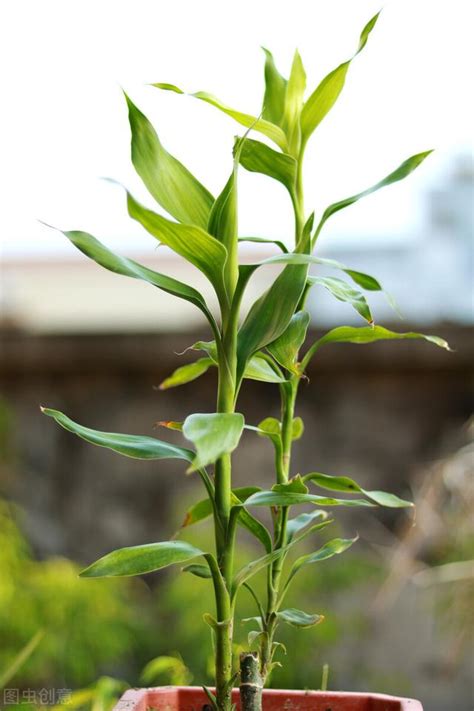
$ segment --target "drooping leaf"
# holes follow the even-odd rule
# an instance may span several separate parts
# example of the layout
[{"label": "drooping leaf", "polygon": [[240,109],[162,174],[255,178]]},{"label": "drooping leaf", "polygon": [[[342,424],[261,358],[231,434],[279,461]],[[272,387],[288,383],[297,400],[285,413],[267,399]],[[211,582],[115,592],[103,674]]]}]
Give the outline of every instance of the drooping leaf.
[{"label": "drooping leaf", "polygon": [[328,218],[337,212],[353,204],[362,198],[371,194],[385,187],[401,180],[405,178],[413,172],[433,151],[429,150],[414,155],[406,160],[395,170],[385,178],[369,188],[361,192],[332,204],[325,210],[314,235],[313,240],[313,246],[316,241],[319,234]]},{"label": "drooping leaf", "polygon": [[291,155],[298,156],[301,142],[301,131],[300,120],[303,104],[303,99],[306,86],[306,75],[301,58],[297,49],[295,52],[291,70],[286,89],[282,127],[287,137],[288,145],[288,151]]},{"label": "drooping leaf", "polygon": [[187,572],[199,578],[208,579],[212,578],[212,575],[208,566],[200,564],[192,564],[185,566],[182,570],[183,572]]},{"label": "drooping leaf", "polygon": [[41,408],[42,412],[52,418],[65,429],[77,435],[83,439],[93,444],[110,449],[122,455],[133,458],[150,460],[169,459],[182,459],[188,462],[193,460],[194,455],[192,451],[151,437],[134,435],[111,433],[94,430],[78,424],[59,411],[48,408]]},{"label": "drooping leaf", "polygon": [[265,66],[264,70],[265,84],[265,90],[262,111],[263,118],[277,125],[281,125],[283,117],[284,106],[286,93],[287,81],[277,70],[272,53],[268,49],[262,48],[265,54]]},{"label": "drooping leaf", "polygon": [[129,118],[132,135],[132,161],[134,166],[150,193],[167,212],[180,222],[189,224],[193,224],[205,229],[208,221],[209,215],[214,199],[207,189],[173,156],[164,149],[152,125],[144,115],[125,94],[129,112]]},{"label": "drooping leaf", "polygon": [[276,180],[283,184],[292,195],[295,188],[297,169],[297,164],[295,159],[287,153],[278,152],[257,140],[247,139],[244,144],[240,156],[240,163],[246,170],[263,174]]},{"label": "drooping leaf", "polygon": [[173,278],[154,271],[130,259],[116,255],[90,234],[80,231],[66,231],[62,233],[74,244],[74,246],[95,262],[109,271],[147,282],[156,287],[179,298],[183,299],[197,306],[204,313],[214,330],[218,329],[202,295],[194,288]]},{"label": "drooping leaf", "polygon": [[365,344],[383,340],[419,339],[423,339],[449,351],[451,350],[448,343],[440,337],[413,332],[398,333],[389,330],[381,326],[365,327],[340,326],[331,330],[313,344],[308,350],[303,360],[304,367],[306,367],[310,360],[319,348],[325,344],[334,343],[344,343]]},{"label": "drooping leaf", "polygon": [[193,414],[187,417],[183,426],[183,433],[186,438],[193,442],[196,448],[196,455],[188,472],[194,471],[214,462],[222,455],[233,451],[238,445],[244,426],[244,418],[242,414],[236,413],[210,413],[208,414]]},{"label": "drooping leaf", "polygon": [[287,524],[287,537],[288,541],[292,541],[293,537],[305,529],[309,525],[313,523],[315,519],[320,519],[325,522],[328,518],[328,514],[326,511],[317,509],[311,512],[301,514],[289,520]]},{"label": "drooping leaf", "polygon": [[301,117],[302,142],[305,144],[313,132],[333,107],[337,100],[344,86],[347,73],[352,60],[365,47],[369,35],[376,23],[379,13],[377,13],[365,26],[360,36],[359,46],[357,51],[351,59],[341,64],[327,75],[321,82],[305,103],[302,110]]},{"label": "drooping leaf", "polygon": [[343,302],[349,303],[368,323],[372,324],[373,320],[370,308],[364,295],[359,291],[340,279],[333,277],[314,277],[310,276],[307,281],[312,285],[318,285],[322,286],[326,289],[337,299]]},{"label": "drooping leaf", "polygon": [[381,506],[393,508],[399,508],[412,507],[414,503],[400,499],[397,495],[381,491],[372,491],[364,489],[356,482],[348,477],[342,476],[330,476],[317,472],[313,472],[303,477],[303,481],[311,481],[323,489],[334,491],[341,491],[347,493],[360,493],[366,496],[367,498]]},{"label": "drooping leaf", "polygon": [[241,242],[247,242],[267,244],[273,244],[277,246],[284,253],[288,253],[288,250],[284,243],[278,240],[274,240],[260,237],[253,237],[240,237],[238,241]]},{"label": "drooping leaf", "polygon": [[[190,95],[213,106],[247,128],[251,128],[265,135],[277,144],[282,150],[286,150],[286,138],[284,133],[280,127],[262,118],[258,118],[252,115],[238,111],[228,106],[222,102],[216,97],[206,92],[199,91]],[[172,91],[179,94],[184,94],[186,93],[174,85],[166,83],[154,83],[153,86],[160,89]]]},{"label": "drooping leaf", "polygon": [[307,331],[310,321],[310,314],[305,311],[299,311],[293,315],[285,331],[274,341],[267,346],[267,349],[272,355],[278,363],[291,372],[295,373],[298,372],[296,367],[299,351],[305,340]]},{"label": "drooping leaf", "polygon": [[303,629],[311,627],[321,623],[324,619],[324,615],[313,614],[309,614],[293,608],[290,608],[277,612],[278,619],[292,626]]},{"label": "drooping leaf", "polygon": [[128,212],[131,218],[136,220],[153,236],[199,269],[209,280],[213,285],[220,301],[224,303],[227,297],[224,279],[224,269],[227,258],[227,250],[221,243],[199,227],[192,225],[182,225],[171,221],[141,205],[127,192],[127,202]]},{"label": "drooping leaf", "polygon": [[214,363],[211,358],[201,358],[194,362],[185,365],[178,368],[159,385],[160,390],[164,390],[191,382],[198,378],[208,370]]},{"label": "drooping leaf", "polygon": [[287,492],[281,492],[272,490],[258,492],[247,499],[245,503],[245,507],[256,506],[287,506],[310,503],[322,506],[358,506],[369,507],[374,505],[364,499],[358,499],[354,500],[346,499],[339,499],[324,497],[307,493]]},{"label": "drooping leaf", "polygon": [[182,563],[199,556],[205,555],[203,551],[184,541],[175,540],[123,548],[114,551],[101,558],[80,573],[81,577],[135,576],[155,571],[174,564]]},{"label": "drooping leaf", "polygon": [[295,310],[305,286],[307,273],[307,266],[298,266],[288,265],[271,286],[252,306],[238,333],[238,381],[242,376],[248,360],[254,353],[278,338],[285,330]]}]

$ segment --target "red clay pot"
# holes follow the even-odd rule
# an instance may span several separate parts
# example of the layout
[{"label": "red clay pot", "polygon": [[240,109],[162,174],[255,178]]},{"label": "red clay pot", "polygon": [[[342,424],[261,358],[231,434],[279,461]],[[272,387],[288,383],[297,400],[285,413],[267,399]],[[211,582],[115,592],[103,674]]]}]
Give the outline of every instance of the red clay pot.
[{"label": "red clay pot", "polygon": [[[265,690],[263,698],[263,711],[424,711],[419,701],[378,694],[363,694],[359,693],[270,690]],[[136,689],[127,690],[112,711],[147,711],[151,709],[158,711],[201,711],[209,701],[200,687],[158,687],[160,688]],[[233,700],[240,711],[239,694],[237,689],[233,693]]]}]

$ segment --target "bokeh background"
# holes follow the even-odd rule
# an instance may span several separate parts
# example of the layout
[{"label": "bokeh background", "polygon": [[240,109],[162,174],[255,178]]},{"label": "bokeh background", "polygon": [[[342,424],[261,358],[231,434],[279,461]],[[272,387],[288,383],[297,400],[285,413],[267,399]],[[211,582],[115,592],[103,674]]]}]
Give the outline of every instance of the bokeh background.
[{"label": "bokeh background", "polygon": [[[208,583],[172,571],[137,581],[88,581],[77,579],[79,567],[115,547],[165,539],[179,530],[187,506],[201,493],[197,482],[174,463],[135,462],[85,444],[40,415],[39,403],[61,409],[78,421],[108,431],[152,434],[154,422],[214,409],[215,374],[209,373],[177,391],[157,391],[156,386],[177,366],[193,358],[185,348],[210,334],[193,309],[150,287],[100,270],[39,219],[64,229],[87,229],[118,251],[196,285],[213,301],[200,277],[128,220],[121,190],[99,178],[112,177],[128,185],[143,202],[152,204],[130,165],[128,123],[122,86],[153,121],[163,141],[216,195],[230,171],[233,136],[242,131],[225,116],[191,98],[158,92],[146,84],[166,80],[193,91],[208,90],[238,109],[258,114],[263,90],[263,45],[271,49],[284,75],[297,45],[307,68],[309,89],[355,50],[360,29],[380,7],[372,0],[196,2],[19,0],[5,8],[1,49],[5,106],[0,137],[2,159],[0,373],[0,675],[40,629],[43,639],[9,682],[21,701],[34,706],[57,703],[60,690],[89,688],[77,702],[84,707],[97,697],[106,706],[125,683],[208,682],[212,673],[211,643],[201,617],[212,605]],[[353,477],[368,487],[387,489],[417,502],[417,513],[374,511],[340,516],[340,531],[361,535],[357,547],[302,577],[291,603],[326,615],[325,624],[302,632],[282,631],[289,651],[273,678],[274,686],[319,688],[323,664],[330,665],[329,688],[370,690],[419,697],[427,711],[472,709],[474,508],[470,377],[474,346],[472,338],[473,115],[469,87],[473,6],[461,0],[450,3],[400,0],[387,4],[364,52],[353,62],[344,93],[309,145],[306,161],[306,202],[320,214],[326,205],[374,184],[411,154],[434,147],[435,152],[414,175],[340,213],[329,222],[320,241],[320,253],[377,276],[396,299],[405,320],[400,321],[381,297],[371,299],[376,322],[397,330],[417,330],[446,337],[455,352],[448,353],[426,343],[408,342],[326,347],[312,365],[298,405],[307,433],[295,448],[294,473],[316,470]],[[240,172],[240,233],[290,241],[292,212],[280,185],[244,171]],[[271,480],[272,453],[266,442],[247,436],[235,459],[236,485]],[[357,323],[348,306],[316,292],[311,299],[312,337],[337,325]],[[239,406],[251,423],[278,412],[275,386],[247,381]],[[270,271],[254,276],[248,300],[256,298],[273,275]],[[205,524],[185,534],[204,545],[211,537]],[[256,552],[244,536],[238,554],[243,562]],[[253,614],[251,601],[241,600],[241,617]],[[11,709],[15,700],[0,691],[0,705]],[[272,251],[245,247],[242,254],[269,255]],[[237,628],[237,643],[243,643],[248,630],[244,623]],[[139,673],[155,657],[161,658],[142,680]]]}]

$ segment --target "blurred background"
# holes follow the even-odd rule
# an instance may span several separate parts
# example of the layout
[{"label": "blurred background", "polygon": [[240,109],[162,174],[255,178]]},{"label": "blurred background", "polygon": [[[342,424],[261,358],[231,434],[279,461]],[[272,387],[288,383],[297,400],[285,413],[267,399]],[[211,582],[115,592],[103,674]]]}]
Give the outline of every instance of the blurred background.
[{"label": "blurred background", "polygon": [[[126,684],[208,682],[212,673],[212,648],[201,616],[213,605],[208,583],[173,571],[139,580],[91,581],[77,579],[79,567],[114,548],[168,538],[179,529],[187,506],[203,492],[177,463],[136,462],[86,444],[39,414],[40,403],[62,410],[78,422],[109,431],[152,434],[154,422],[214,410],[215,374],[210,373],[174,392],[155,388],[177,366],[193,359],[186,347],[210,334],[194,308],[144,284],[105,272],[75,251],[62,235],[37,221],[41,219],[59,228],[89,230],[114,250],[193,284],[213,300],[199,274],[183,264],[127,218],[122,192],[101,178],[112,177],[128,186],[145,204],[153,204],[131,168],[127,117],[121,86],[152,120],[164,144],[216,195],[231,171],[233,136],[243,132],[230,119],[192,98],[157,91],[146,84],[166,80],[191,91],[208,90],[235,108],[258,115],[263,91],[263,45],[272,50],[281,73],[288,74],[294,48],[299,47],[307,70],[309,90],[355,50],[360,30],[380,6],[371,0],[225,2],[210,0],[74,2],[19,0],[6,11],[1,47],[5,104],[0,137],[2,168],[0,338],[0,676],[41,629],[44,635],[0,692],[0,705],[52,706],[71,690],[88,688],[75,702],[85,708],[95,697],[107,706]],[[297,412],[305,420],[306,436],[295,445],[293,473],[315,470],[352,477],[368,488],[386,489],[417,502],[417,514],[391,510],[339,515],[341,533],[359,532],[360,544],[302,577],[291,603],[327,616],[322,626],[300,632],[281,631],[290,652],[272,678],[276,687],[319,688],[323,664],[330,664],[329,688],[374,691],[419,697],[427,711],[472,709],[474,553],[471,367],[473,355],[472,240],[474,184],[472,95],[467,91],[472,41],[472,5],[461,0],[449,4],[401,0],[386,6],[364,52],[353,62],[344,92],[306,150],[306,207],[320,214],[328,204],[371,186],[415,152],[437,149],[414,175],[334,216],[321,236],[319,253],[376,276],[395,298],[404,317],[401,321],[382,297],[370,298],[376,322],[399,331],[415,330],[447,338],[454,353],[414,341],[326,347],[310,367]],[[292,242],[291,209],[280,184],[240,171],[240,233]],[[272,451],[266,442],[247,435],[235,460],[236,486],[272,480]],[[310,341],[333,326],[358,324],[349,306],[315,291],[309,303],[313,319]],[[239,407],[253,424],[279,411],[275,386],[246,380]],[[259,295],[276,272],[259,270],[248,289],[248,304]],[[211,534],[204,523],[185,535],[204,546]],[[247,244],[241,255],[268,256],[273,250]],[[243,563],[256,551],[244,536],[238,554]],[[250,600],[241,599],[241,617],[254,614]],[[237,628],[237,644],[244,643],[248,629],[244,623]],[[160,658],[141,679],[140,672],[155,657]]]}]

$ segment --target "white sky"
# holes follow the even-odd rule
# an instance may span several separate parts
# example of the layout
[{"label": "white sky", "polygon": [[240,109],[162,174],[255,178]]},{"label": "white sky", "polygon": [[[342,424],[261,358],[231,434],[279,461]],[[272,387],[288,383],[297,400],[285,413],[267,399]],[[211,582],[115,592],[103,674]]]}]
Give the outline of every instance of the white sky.
[{"label": "white sky", "polygon": [[[202,102],[149,88],[146,82],[169,81],[191,91],[209,90],[234,107],[252,113],[259,113],[263,87],[263,57],[260,44],[272,49],[281,72],[286,74],[296,45],[305,61],[310,91],[334,67],[354,52],[362,26],[381,7],[377,0],[157,0],[11,0],[3,4],[0,50],[3,104],[0,138],[2,203],[0,231],[5,257],[76,254],[63,236],[38,224],[37,218],[65,229],[86,229],[114,247],[130,253],[154,248],[155,242],[126,216],[123,192],[98,178],[108,175],[128,185],[142,201],[148,198],[130,165],[128,120],[120,86],[124,87],[154,123],[165,146],[179,158],[216,194],[222,187],[230,170],[233,135],[242,129],[230,119]],[[334,216],[326,232],[339,238],[411,235],[420,226],[423,194],[448,167],[452,156],[473,148],[472,73],[473,4],[467,0],[388,0],[364,51],[353,63],[343,95],[310,144],[306,160],[306,208],[321,210],[329,203],[367,187],[390,172],[409,155],[433,147],[437,151],[414,176]],[[284,238],[292,232],[289,206],[282,187],[274,182],[241,171],[241,233]]]}]

